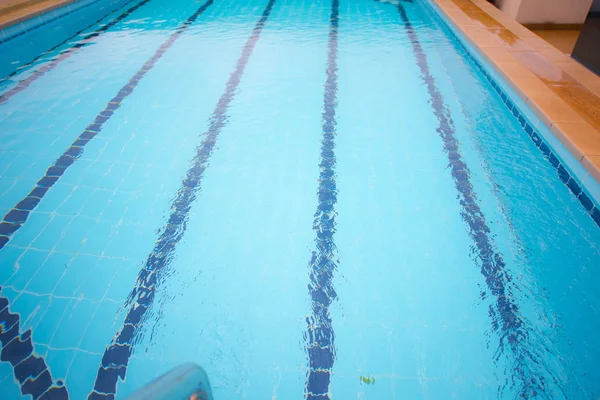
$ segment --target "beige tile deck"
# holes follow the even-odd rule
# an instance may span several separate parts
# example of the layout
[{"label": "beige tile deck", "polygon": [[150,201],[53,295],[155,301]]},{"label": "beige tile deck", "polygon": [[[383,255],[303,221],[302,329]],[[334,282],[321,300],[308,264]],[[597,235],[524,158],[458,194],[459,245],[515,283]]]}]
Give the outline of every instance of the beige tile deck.
[{"label": "beige tile deck", "polygon": [[575,46],[575,44],[580,34],[580,30],[560,30],[534,30],[533,32],[551,44],[565,54],[571,54]]},{"label": "beige tile deck", "polygon": [[71,3],[76,0],[11,0],[11,1],[0,3],[0,29],[4,29],[8,27],[57,8]]},{"label": "beige tile deck", "polygon": [[591,72],[537,35],[504,14],[485,0],[432,0],[447,17],[497,70],[507,82],[531,108],[565,146],[582,164],[593,177],[600,182],[600,77]]}]

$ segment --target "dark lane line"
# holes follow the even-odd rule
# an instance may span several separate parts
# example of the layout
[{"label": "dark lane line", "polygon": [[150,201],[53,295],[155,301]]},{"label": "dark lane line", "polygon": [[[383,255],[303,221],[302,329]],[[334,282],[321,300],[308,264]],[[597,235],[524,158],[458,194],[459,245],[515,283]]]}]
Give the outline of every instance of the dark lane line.
[{"label": "dark lane line", "polygon": [[0,341],[1,347],[0,360],[11,364],[16,379],[19,383],[22,394],[26,396],[31,395],[33,399],[48,400],[69,400],[69,395],[63,382],[54,380],[43,357],[34,356],[34,348],[31,329],[20,333],[20,316],[10,312],[8,299],[0,295]]},{"label": "dark lane line", "polygon": [[499,348],[501,352],[507,345],[515,356],[514,376],[518,381],[519,398],[532,398],[542,393],[547,385],[543,376],[537,376],[530,366],[541,363],[531,350],[522,348],[528,341],[529,333],[525,322],[522,318],[518,306],[510,297],[506,284],[510,279],[505,270],[506,266],[502,256],[494,247],[490,229],[479,205],[479,200],[471,182],[471,173],[461,155],[453,121],[442,95],[430,70],[426,54],[402,4],[398,3],[397,7],[411,44],[416,61],[421,73],[421,78],[427,87],[433,110],[439,124],[437,131],[443,142],[443,146],[462,208],[461,215],[467,225],[469,234],[475,244],[474,251],[481,263],[481,271],[490,292],[494,295],[496,302],[495,309],[490,306],[490,314],[494,331],[498,332],[500,339]]},{"label": "dark lane line", "polygon": [[318,206],[314,215],[313,228],[316,232],[315,247],[309,265],[309,274],[310,282],[308,286],[312,304],[312,313],[307,319],[308,328],[305,337],[308,360],[308,369],[305,386],[305,395],[307,399],[329,399],[329,388],[335,356],[334,335],[331,318],[329,314],[329,306],[337,296],[332,284],[333,275],[337,265],[335,257],[336,248],[334,238],[336,227],[336,216],[337,190],[335,170],[336,162],[335,154],[336,116],[338,81],[337,70],[339,11],[339,0],[333,0],[330,17],[330,26],[328,44],[328,58],[324,96],[322,131],[318,196]]},{"label": "dark lane line", "polygon": [[[47,192],[58,180],[66,170],[70,166],[83,154],[85,145],[99,133],[104,125],[121,105],[123,100],[131,94],[145,75],[193,22],[212,4],[214,0],[209,0],[201,6],[183,23],[176,30],[156,51],[153,56],[149,59],[96,117],[94,121],[47,171],[28,195],[23,199],[5,216],[0,224],[0,251],[9,240],[9,236],[22,226],[31,212],[37,205]],[[44,359],[33,355],[33,344],[31,340],[31,329],[19,335],[20,316],[10,312],[10,305],[8,299],[0,295],[0,342],[1,346],[0,360],[10,362],[13,366],[15,377],[22,383],[21,392],[34,394],[34,399],[52,399],[59,400],[68,399],[68,392],[61,382],[57,382],[55,387]],[[137,4],[138,7],[149,0]]]},{"label": "dark lane line", "polygon": [[[47,170],[45,174],[27,196],[19,202],[5,215],[0,223],[0,251],[9,241],[11,235],[23,226],[30,214],[49,190],[72,164],[82,155],[85,147],[96,135],[100,133],[104,125],[119,108],[124,100],[132,93],[146,73],[153,68],[155,64],[182,34],[189,25],[193,23],[204,10],[212,4],[214,0],[208,0],[191,16],[158,48],[154,54],[120,90],[109,102],[105,108],[97,115],[95,119],[77,138],[72,144]],[[150,1],[145,0],[137,4],[136,8]]]},{"label": "dark lane line", "polygon": [[208,163],[219,135],[227,122],[229,106],[234,98],[246,66],[274,5],[276,0],[269,1],[245,44],[240,57],[210,118],[208,130],[200,136],[205,137],[199,145],[184,179],[171,205],[169,218],[138,276],[136,284],[129,295],[125,305],[130,307],[122,328],[113,338],[110,345],[106,347],[97,375],[93,391],[88,395],[88,400],[113,399],[117,390],[118,378],[125,379],[128,363],[133,351],[134,339],[142,327],[144,318],[154,300],[158,275],[164,272],[173,258],[176,247],[185,233],[190,210],[199,190],[204,173],[208,167]]},{"label": "dark lane line", "polygon": [[[14,87],[0,95],[0,105],[5,103],[16,94],[20,93],[45,74],[53,69],[59,64],[70,57],[79,49],[86,45],[93,39],[106,31],[124,19],[139,8],[151,0],[143,0],[130,8],[102,27],[84,36],[81,40],[58,55],[55,59],[41,67],[26,78],[22,80]],[[93,24],[82,30],[46,52],[41,54],[28,63],[24,65],[1,80],[0,84],[16,75],[25,68],[29,67],[43,56],[51,52],[78,35],[123,6],[122,5],[110,12]]]}]

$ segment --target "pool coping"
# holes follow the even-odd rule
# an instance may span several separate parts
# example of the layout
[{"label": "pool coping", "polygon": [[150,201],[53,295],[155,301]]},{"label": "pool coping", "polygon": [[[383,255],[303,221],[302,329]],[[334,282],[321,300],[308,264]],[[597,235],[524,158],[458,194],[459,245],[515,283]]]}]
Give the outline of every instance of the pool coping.
[{"label": "pool coping", "polygon": [[[21,7],[15,6],[15,9],[8,12],[7,14],[11,18],[0,23],[0,31],[8,28],[20,23],[27,21],[61,7],[67,6],[79,0],[38,0],[40,1],[35,1]],[[0,9],[0,20],[3,18],[2,12]],[[27,1],[23,1],[23,3],[28,3]]]},{"label": "pool coping", "polygon": [[463,38],[477,51],[542,122],[596,182],[600,182],[600,78],[568,55],[563,53],[486,1],[482,0],[429,0],[451,26],[462,34]]}]

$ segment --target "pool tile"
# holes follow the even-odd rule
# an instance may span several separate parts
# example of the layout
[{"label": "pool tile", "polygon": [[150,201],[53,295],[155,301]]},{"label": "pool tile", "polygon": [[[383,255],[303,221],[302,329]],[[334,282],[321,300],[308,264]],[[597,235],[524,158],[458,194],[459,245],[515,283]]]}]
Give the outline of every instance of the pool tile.
[{"label": "pool tile", "polygon": [[16,209],[21,210],[31,211],[36,207],[40,200],[40,199],[34,196],[28,196],[18,203],[15,207]]},{"label": "pool tile", "polygon": [[80,348],[86,351],[99,353],[104,352],[106,345],[111,342],[112,337],[120,328],[122,324],[124,316],[124,311],[117,319],[116,317],[123,304],[117,302],[104,300],[100,302],[91,322],[88,330],[81,343]]},{"label": "pool tile", "polygon": [[0,223],[0,235],[9,236],[11,235],[23,225],[21,223],[1,222]]},{"label": "pool tile", "polygon": [[[31,155],[27,154],[22,154],[7,152],[2,154],[3,158],[5,153],[8,157],[8,162],[12,157],[13,159],[2,174],[3,177],[21,177],[29,172],[31,167],[35,164],[35,159]],[[36,178],[33,176],[27,176],[30,178]]]},{"label": "pool tile", "polygon": [[129,172],[131,165],[127,163],[114,162],[106,173],[103,178],[100,182],[100,187],[107,189],[115,189],[119,187],[124,178]]},{"label": "pool tile", "polygon": [[114,233],[114,224],[106,221],[90,221],[90,229],[83,245],[80,250],[83,253],[101,255],[109,242],[111,241]]},{"label": "pool tile", "polygon": [[52,385],[52,378],[48,370],[46,370],[33,380],[28,380],[24,382],[21,388],[23,393],[31,395],[36,399],[41,397]]},{"label": "pool tile", "polygon": [[95,189],[91,194],[91,195],[85,203],[79,214],[91,218],[98,218],[101,214],[106,205],[110,200],[113,195],[111,190]]},{"label": "pool tile", "polygon": [[47,368],[46,364],[43,358],[39,357],[35,352],[35,348],[34,347],[32,354],[26,359],[14,367],[14,374],[16,378],[19,382],[23,382],[27,380],[32,380],[36,378],[42,374]]},{"label": "pool tile", "polygon": [[49,295],[45,296],[40,296],[25,292],[19,294],[19,297],[11,303],[11,312],[20,314],[21,323],[21,332],[36,327],[42,319],[49,307],[51,302],[51,299]]},{"label": "pool tile", "polygon": [[102,356],[81,351],[77,351],[70,368],[69,373],[66,378],[66,386],[69,388],[71,399],[85,399],[93,387],[98,368],[101,362]]},{"label": "pool tile", "polygon": [[68,198],[74,190],[73,186],[60,183],[58,183],[51,188],[50,188],[44,197],[44,199],[40,202],[35,211],[42,213],[49,213],[53,212],[64,202],[65,198]]},{"label": "pool tile", "polygon": [[85,299],[78,299],[71,302],[67,308],[59,324],[55,326],[55,335],[50,344],[52,348],[62,349],[67,348],[78,348],[80,342],[98,305],[98,302]]},{"label": "pool tile", "polygon": [[17,270],[17,266],[16,265],[17,261],[22,255],[25,251],[25,249],[12,246],[8,245],[0,251],[0,287],[4,286],[6,280],[10,278]]},{"label": "pool tile", "polygon": [[53,335],[64,313],[71,302],[71,299],[52,297],[50,303],[46,311],[37,326],[33,334],[33,339],[36,344],[49,345]]},{"label": "pool tile", "polygon": [[125,216],[127,208],[126,204],[124,204],[130,196],[128,193],[120,193],[112,197],[105,205],[101,214],[101,218],[105,221],[110,222],[116,226],[121,224],[125,221]]},{"label": "pool tile", "polygon": [[6,369],[10,369],[10,374],[7,378],[0,381],[0,393],[7,399],[24,399],[23,395],[21,394],[20,385],[16,382],[12,376],[13,374],[12,366],[7,363],[0,363],[0,374]]},{"label": "pool tile", "polygon": [[[128,223],[124,223],[117,228],[113,237],[104,250],[104,255],[115,257],[128,257],[139,256],[143,257],[151,249],[151,245],[155,239],[155,234],[144,227]],[[147,243],[149,246],[140,246],[140,243]],[[135,240],[131,240],[131,238],[135,238]]]},{"label": "pool tile", "polygon": [[106,294],[106,298],[118,301],[124,301],[127,297],[135,285],[139,271],[143,262],[141,261],[137,263],[131,260],[114,260],[117,265],[117,272],[110,284]]},{"label": "pool tile", "polygon": [[68,371],[77,352],[77,349],[54,349],[50,348],[52,349],[48,349],[45,359],[54,379],[65,381]]},{"label": "pool tile", "polygon": [[4,218],[4,222],[5,221],[12,223],[17,223],[21,224],[25,222],[27,219],[29,215],[29,211],[22,210],[16,209],[11,209]]},{"label": "pool tile", "polygon": [[59,252],[78,253],[87,239],[88,235],[95,221],[88,218],[82,217],[73,217],[68,228],[53,249]]},{"label": "pool tile", "polygon": [[23,290],[26,286],[32,277],[41,267],[48,256],[47,252],[29,249],[19,258],[15,266],[17,269],[12,277],[6,281],[6,286],[10,286],[17,290]]},{"label": "pool tile", "polygon": [[57,213],[63,215],[74,215],[78,214],[83,207],[86,202],[90,199],[93,193],[94,189],[87,187],[81,187],[75,186],[67,196],[60,206],[56,210]]},{"label": "pool tile", "polygon": [[49,250],[53,249],[66,233],[72,218],[68,216],[53,215],[49,222],[43,229],[37,238],[32,242],[31,247],[41,250]]},{"label": "pool tile", "polygon": [[81,254],[76,256],[75,256],[68,266],[64,274],[58,283],[53,293],[54,295],[59,296],[72,297],[78,289],[92,272],[95,266],[98,261],[98,257],[90,255]]},{"label": "pool tile", "polygon": [[561,141],[578,160],[582,159],[584,155],[600,155],[600,132],[595,129],[588,124],[582,121],[577,122],[555,122],[551,128],[552,133]]},{"label": "pool tile", "polygon": [[583,160],[583,164],[597,182],[600,182],[600,156],[588,156],[586,155]]},{"label": "pool tile", "polygon": [[118,271],[119,264],[112,259],[101,257],[90,272],[77,289],[74,294],[75,297],[84,297],[84,298],[98,301],[102,299],[107,291],[111,282]]},{"label": "pool tile", "polygon": [[72,259],[72,254],[51,252],[46,260],[34,277],[32,277],[31,282],[26,286],[25,290],[35,293],[44,294],[48,294],[52,293],[55,287],[65,273]]}]

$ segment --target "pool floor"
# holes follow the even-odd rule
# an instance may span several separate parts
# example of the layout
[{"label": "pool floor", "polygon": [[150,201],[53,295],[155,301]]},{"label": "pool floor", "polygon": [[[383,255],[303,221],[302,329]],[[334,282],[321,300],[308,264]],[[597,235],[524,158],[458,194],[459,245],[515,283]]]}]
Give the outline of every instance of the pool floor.
[{"label": "pool floor", "polygon": [[423,0],[390,3],[367,0],[131,0],[78,11],[0,44],[0,216],[0,397],[8,399],[124,399],[159,375],[190,361],[207,370],[215,399],[594,398],[600,396],[599,346],[600,206],[543,138],[543,127],[525,120],[521,102],[511,99],[457,40],[431,6]]}]

